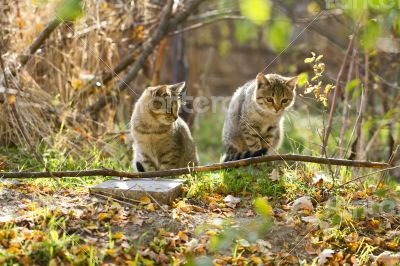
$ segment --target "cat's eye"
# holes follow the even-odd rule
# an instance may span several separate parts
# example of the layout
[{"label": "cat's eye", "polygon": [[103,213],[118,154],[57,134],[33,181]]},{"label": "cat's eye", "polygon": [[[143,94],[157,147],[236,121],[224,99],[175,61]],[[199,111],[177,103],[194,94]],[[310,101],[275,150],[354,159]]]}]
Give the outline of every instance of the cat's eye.
[{"label": "cat's eye", "polygon": [[151,102],[151,107],[155,109],[161,109],[163,105],[162,101],[158,99],[154,100]]},{"label": "cat's eye", "polygon": [[285,98],[280,101],[283,103],[287,103],[289,101],[287,100],[289,99]]},{"label": "cat's eye", "polygon": [[271,97],[267,97],[267,101],[269,102],[273,102],[273,98]]}]

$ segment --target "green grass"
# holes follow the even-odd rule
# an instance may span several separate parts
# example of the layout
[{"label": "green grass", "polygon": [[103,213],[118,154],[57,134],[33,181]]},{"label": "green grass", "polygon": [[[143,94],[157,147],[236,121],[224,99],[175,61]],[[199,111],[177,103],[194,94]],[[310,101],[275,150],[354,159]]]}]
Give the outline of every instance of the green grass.
[{"label": "green grass", "polygon": [[269,167],[256,167],[252,168],[234,169],[224,172],[223,178],[223,182],[226,188],[227,194],[237,194],[237,195],[250,193],[254,197],[259,195],[264,196],[269,196],[275,199],[280,196],[285,192],[284,179],[282,178],[278,181],[274,181],[269,177],[273,169]]},{"label": "green grass", "polygon": [[[115,160],[115,158],[95,147],[80,150],[78,154],[67,150],[66,148],[57,147],[53,148],[43,145],[36,146],[36,153],[42,157],[42,161],[37,159],[29,150],[23,149],[0,147],[0,156],[5,157],[9,166],[9,171],[58,171],[77,170],[98,169],[105,168],[118,169],[130,171],[130,165],[126,162],[119,160]],[[80,178],[40,179],[25,179],[24,181],[47,185],[53,188],[65,188],[89,186],[93,185],[108,179],[110,177],[82,177]]]},{"label": "green grass", "polygon": [[271,197],[274,200],[283,195],[286,191],[286,180],[291,176],[284,174],[277,180],[273,180],[270,178],[272,167],[265,166],[263,167],[247,168],[226,170],[217,172],[193,175],[188,178],[187,197],[192,198],[198,198],[206,194],[217,194],[242,196],[251,195],[252,197],[265,196]]}]

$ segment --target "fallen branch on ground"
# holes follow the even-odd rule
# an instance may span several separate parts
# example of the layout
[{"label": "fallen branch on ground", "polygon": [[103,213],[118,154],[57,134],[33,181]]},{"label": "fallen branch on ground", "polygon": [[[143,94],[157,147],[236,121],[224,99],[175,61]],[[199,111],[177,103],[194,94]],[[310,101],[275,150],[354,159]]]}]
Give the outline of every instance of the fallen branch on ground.
[{"label": "fallen branch on ground", "polygon": [[225,169],[239,168],[262,163],[278,161],[308,162],[312,163],[343,166],[382,169],[390,168],[391,164],[379,162],[359,161],[341,159],[317,157],[302,155],[285,154],[281,155],[274,155],[264,156],[228,162],[212,164],[212,165],[192,167],[150,172],[138,173],[123,172],[110,169],[100,169],[92,170],[70,171],[46,172],[0,172],[0,178],[52,178],[73,177],[96,176],[111,176],[129,178],[144,178],[165,177],[176,176],[193,173],[217,171]]}]

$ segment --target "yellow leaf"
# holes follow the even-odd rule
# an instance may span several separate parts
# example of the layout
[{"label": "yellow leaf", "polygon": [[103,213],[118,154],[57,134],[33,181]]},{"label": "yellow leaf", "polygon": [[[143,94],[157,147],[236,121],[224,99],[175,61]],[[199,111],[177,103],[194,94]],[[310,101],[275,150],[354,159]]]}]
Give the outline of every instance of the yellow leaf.
[{"label": "yellow leaf", "polygon": [[265,198],[258,198],[254,201],[254,205],[257,212],[261,215],[265,217],[270,217],[273,213],[272,207],[269,204]]},{"label": "yellow leaf", "polygon": [[151,199],[150,198],[145,196],[145,197],[140,198],[139,200],[141,204],[147,204],[151,203]]},{"label": "yellow leaf", "polygon": [[316,61],[320,61],[323,57],[323,55],[319,55],[316,59]]},{"label": "yellow leaf", "polygon": [[78,90],[82,88],[83,86],[83,81],[78,79],[73,79],[72,82],[72,87],[74,90]]},{"label": "yellow leaf", "polygon": [[147,205],[146,208],[148,210],[153,212],[154,210],[155,212],[155,205],[152,203],[151,203]]},{"label": "yellow leaf", "polygon": [[109,6],[107,2],[103,2],[101,5],[101,8],[105,11],[107,11],[109,8]]},{"label": "yellow leaf", "polygon": [[51,230],[49,234],[50,234],[50,238],[53,240],[55,240],[55,241],[59,239],[59,236],[57,231],[53,230]]},{"label": "yellow leaf", "polygon": [[392,241],[387,243],[386,244],[387,248],[391,250],[397,250],[398,246],[399,246],[398,243]]},{"label": "yellow leaf", "polygon": [[21,252],[21,250],[17,247],[11,247],[7,249],[7,253],[12,254],[20,254]]},{"label": "yellow leaf", "polygon": [[262,259],[259,257],[253,255],[253,256],[250,258],[252,262],[257,265],[262,265],[263,263]]},{"label": "yellow leaf", "polygon": [[119,240],[120,239],[124,237],[124,234],[122,232],[118,232],[113,235],[113,239]]},{"label": "yellow leaf", "polygon": [[113,249],[108,249],[107,252],[108,255],[114,257],[116,255],[116,251]]},{"label": "yellow leaf", "polygon": [[179,239],[183,241],[188,242],[189,238],[187,234],[185,232],[181,231],[179,231],[178,234]]},{"label": "yellow leaf", "polygon": [[35,26],[37,31],[39,32],[43,30],[44,29],[44,25],[40,23],[36,23]]},{"label": "yellow leaf", "polygon": [[103,220],[107,219],[109,217],[108,213],[100,213],[98,216],[98,220],[102,221]]},{"label": "yellow leaf", "polygon": [[315,1],[311,2],[307,5],[307,10],[309,13],[313,13],[314,14],[319,12],[321,8],[320,7]]},{"label": "yellow leaf", "polygon": [[95,224],[91,223],[92,224],[88,224],[85,228],[89,230],[94,230],[98,228]]},{"label": "yellow leaf", "polygon": [[307,58],[303,61],[306,63],[310,63],[314,62],[315,58],[313,57],[311,58]]},{"label": "yellow leaf", "polygon": [[367,222],[368,227],[374,229],[378,229],[380,225],[380,221],[378,220],[372,219],[372,220]]},{"label": "yellow leaf", "polygon": [[112,204],[112,208],[113,207],[117,209],[120,209],[121,207],[121,205],[117,202],[113,202]]},{"label": "yellow leaf", "polygon": [[9,96],[8,97],[8,103],[10,104],[14,104],[15,103],[15,99],[16,99],[15,95],[11,95]]},{"label": "yellow leaf", "polygon": [[8,238],[11,239],[15,238],[16,236],[16,231],[13,229],[12,229],[8,231]]},{"label": "yellow leaf", "polygon": [[330,93],[333,86],[331,84],[327,84],[325,88],[325,94],[328,95]]},{"label": "yellow leaf", "polygon": [[359,244],[355,242],[353,243],[348,243],[347,246],[352,253],[356,252],[359,245],[357,245]]},{"label": "yellow leaf", "polygon": [[217,234],[218,233],[212,230],[210,230],[205,233],[205,234],[209,236],[213,236]]}]

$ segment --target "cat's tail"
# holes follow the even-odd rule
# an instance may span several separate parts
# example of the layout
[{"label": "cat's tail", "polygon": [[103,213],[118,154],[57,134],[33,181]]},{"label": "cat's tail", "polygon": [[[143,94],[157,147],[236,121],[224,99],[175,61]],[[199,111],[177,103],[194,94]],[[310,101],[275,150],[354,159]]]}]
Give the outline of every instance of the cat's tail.
[{"label": "cat's tail", "polygon": [[262,149],[255,151],[238,152],[236,153],[228,153],[224,154],[222,161],[225,162],[238,160],[256,157],[262,156],[266,154],[268,150],[266,148],[262,148]]},{"label": "cat's tail", "polygon": [[138,172],[145,172],[145,170],[142,164],[138,161],[136,161],[136,168]]}]

